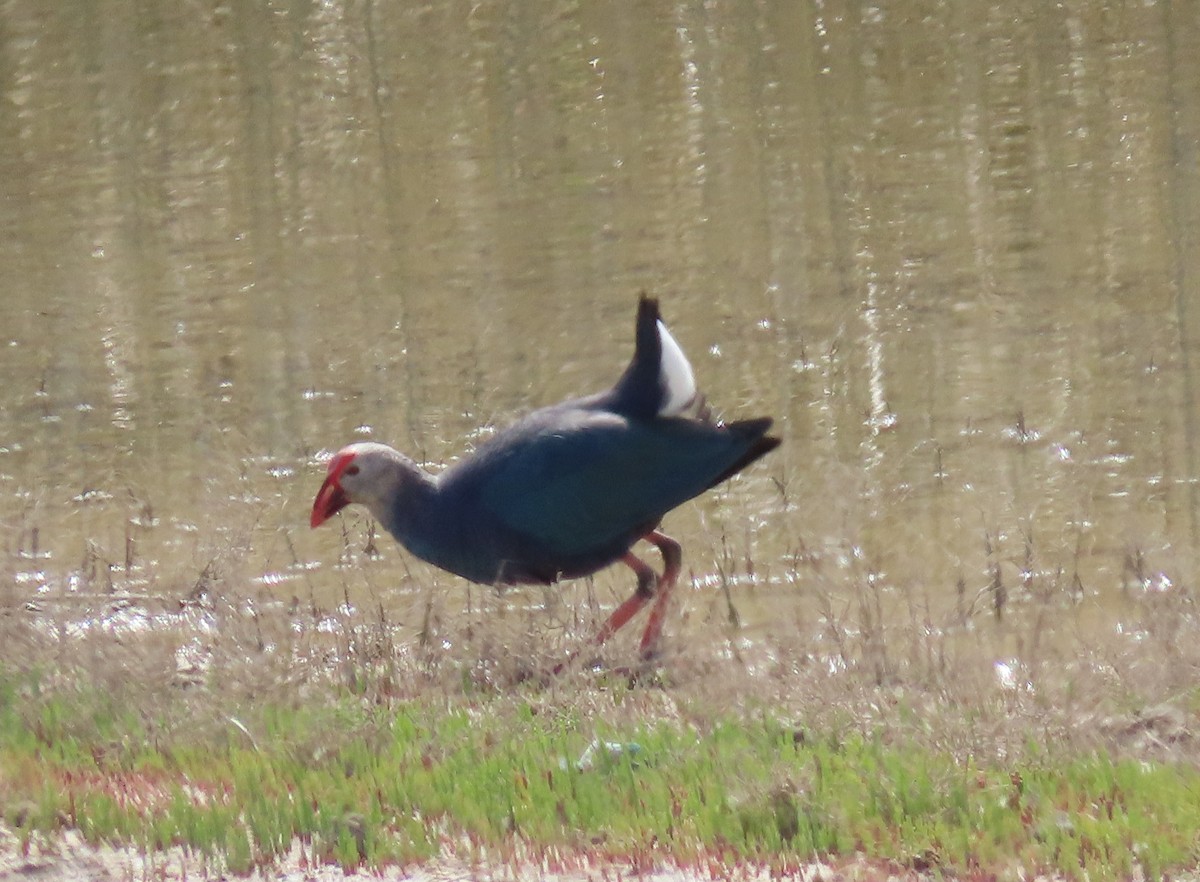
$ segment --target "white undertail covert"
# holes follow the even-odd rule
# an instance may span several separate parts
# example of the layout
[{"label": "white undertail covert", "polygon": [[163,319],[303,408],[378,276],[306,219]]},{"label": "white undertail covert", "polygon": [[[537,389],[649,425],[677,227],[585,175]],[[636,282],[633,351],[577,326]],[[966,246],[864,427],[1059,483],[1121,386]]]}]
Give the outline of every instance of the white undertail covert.
[{"label": "white undertail covert", "polygon": [[681,348],[660,319],[657,324],[661,347],[659,371],[660,384],[664,391],[663,402],[658,411],[658,415],[664,417],[673,417],[682,415],[695,404],[697,397],[697,388],[692,368]]}]

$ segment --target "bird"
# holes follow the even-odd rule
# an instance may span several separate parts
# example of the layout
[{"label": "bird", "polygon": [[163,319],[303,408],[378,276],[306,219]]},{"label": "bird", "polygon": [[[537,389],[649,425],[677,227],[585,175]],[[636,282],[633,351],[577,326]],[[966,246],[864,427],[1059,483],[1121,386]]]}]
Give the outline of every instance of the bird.
[{"label": "bird", "polygon": [[[489,438],[469,454],[434,475],[391,446],[372,441],[353,442],[333,455],[312,507],[310,525],[314,529],[353,502],[364,506],[381,526],[415,557],[472,582],[498,587],[552,583],[587,576],[618,562],[630,567],[637,579],[635,593],[613,610],[593,640],[602,644],[653,601],[638,649],[644,660],[656,656],[670,594],[681,573],[682,545],[659,529],[665,514],[729,478],[779,446],[781,439],[768,434],[774,420],[765,416],[726,423],[714,418],[683,351],[662,320],[658,300],[642,293],[637,306],[634,355],[612,388],[535,410]],[[664,563],[661,574],[632,551],[641,539],[658,548]]]}]

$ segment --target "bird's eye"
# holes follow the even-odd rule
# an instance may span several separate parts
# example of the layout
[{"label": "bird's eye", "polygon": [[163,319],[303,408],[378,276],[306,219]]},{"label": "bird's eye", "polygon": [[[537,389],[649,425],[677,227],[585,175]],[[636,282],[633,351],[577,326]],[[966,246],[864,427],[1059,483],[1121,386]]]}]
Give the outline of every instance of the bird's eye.
[{"label": "bird's eye", "polygon": [[351,464],[345,470],[345,474],[351,476],[359,475],[360,470],[360,466]]}]

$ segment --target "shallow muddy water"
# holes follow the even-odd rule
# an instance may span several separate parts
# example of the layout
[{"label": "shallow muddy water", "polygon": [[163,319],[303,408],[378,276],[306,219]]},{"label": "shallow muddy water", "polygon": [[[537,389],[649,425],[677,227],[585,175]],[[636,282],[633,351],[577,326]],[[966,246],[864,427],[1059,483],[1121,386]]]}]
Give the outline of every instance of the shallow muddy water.
[{"label": "shallow muddy water", "polygon": [[[0,574],[7,608],[96,610],[120,599],[148,609],[221,585],[252,602],[383,605],[416,633],[427,596],[438,594],[449,617],[468,606],[461,582],[411,559],[383,536],[372,559],[364,517],[310,532],[306,518],[327,454],[355,438],[386,440],[437,469],[519,413],[612,383],[630,354],[637,292],[655,293],[713,405],[727,417],[774,415],[784,446],[739,479],[668,517],[665,529],[683,540],[691,585],[679,594],[692,614],[722,616],[731,600],[746,633],[818,638],[825,620],[949,628],[1042,602],[1103,633],[1130,633],[1123,606],[1131,595],[1176,595],[1194,582],[1198,531],[1197,352],[1200,329],[1200,22],[1187,2],[638,4],[618,10],[569,2],[444,4],[9,3],[0,30],[0,255],[6,280],[0,306]],[[599,576],[594,594],[609,605],[633,589],[626,571]],[[472,603],[542,605],[532,590]]]}]

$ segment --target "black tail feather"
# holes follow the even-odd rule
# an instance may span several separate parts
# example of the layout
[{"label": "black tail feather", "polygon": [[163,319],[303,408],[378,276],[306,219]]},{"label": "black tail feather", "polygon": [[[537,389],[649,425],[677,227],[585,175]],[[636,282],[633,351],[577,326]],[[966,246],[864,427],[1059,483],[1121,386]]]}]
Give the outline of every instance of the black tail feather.
[{"label": "black tail feather", "polygon": [[657,324],[661,317],[658,300],[647,296],[643,293],[639,298],[635,334],[635,352],[627,368],[612,390],[609,405],[618,412],[640,419],[652,419],[657,413],[663,395],[659,382],[659,375],[661,356],[661,343],[658,333]]},{"label": "black tail feather", "polygon": [[780,445],[781,439],[766,434],[773,424],[772,417],[764,417],[737,421],[725,425],[724,429],[742,438],[747,445],[746,450],[733,464],[714,479],[709,486],[710,488],[728,479]]}]

